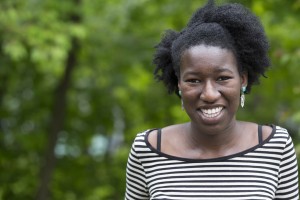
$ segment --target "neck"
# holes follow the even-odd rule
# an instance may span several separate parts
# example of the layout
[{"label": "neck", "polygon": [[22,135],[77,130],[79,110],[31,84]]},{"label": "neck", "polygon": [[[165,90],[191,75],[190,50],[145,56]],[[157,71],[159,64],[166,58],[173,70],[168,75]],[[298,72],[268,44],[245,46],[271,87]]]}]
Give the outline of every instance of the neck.
[{"label": "neck", "polygon": [[188,131],[190,138],[189,136],[188,142],[190,146],[194,149],[200,149],[203,151],[221,151],[235,144],[238,137],[237,138],[240,129],[241,131],[241,123],[234,120],[233,121],[233,122],[226,127],[222,129],[220,129],[217,127],[210,127],[206,128],[204,127],[200,127],[191,123],[190,122]]}]

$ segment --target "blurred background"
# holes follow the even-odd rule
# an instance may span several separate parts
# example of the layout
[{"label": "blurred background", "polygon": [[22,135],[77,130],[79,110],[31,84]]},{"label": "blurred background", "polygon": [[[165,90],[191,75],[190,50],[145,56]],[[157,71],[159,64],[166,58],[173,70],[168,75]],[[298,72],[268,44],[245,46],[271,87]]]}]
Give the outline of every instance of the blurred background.
[{"label": "blurred background", "polygon": [[[168,95],[163,85],[153,80],[153,69],[152,58],[155,46],[166,29],[181,30],[184,26],[194,10],[206,2],[201,0],[24,0],[1,0],[0,5],[0,163],[0,200],[50,199],[57,200],[118,200],[124,198],[126,161],[131,145],[136,134],[144,130],[187,121],[187,116],[181,109],[180,99],[173,95]],[[288,129],[294,140],[298,156],[300,155],[300,6],[300,0],[235,0],[248,7],[261,18],[271,44],[270,56],[272,60],[272,68],[266,74],[267,78],[262,78],[260,86],[254,86],[251,94],[246,96],[245,108],[239,110],[238,118],[265,124],[278,124]],[[225,3],[234,1],[220,0],[216,3]]]}]

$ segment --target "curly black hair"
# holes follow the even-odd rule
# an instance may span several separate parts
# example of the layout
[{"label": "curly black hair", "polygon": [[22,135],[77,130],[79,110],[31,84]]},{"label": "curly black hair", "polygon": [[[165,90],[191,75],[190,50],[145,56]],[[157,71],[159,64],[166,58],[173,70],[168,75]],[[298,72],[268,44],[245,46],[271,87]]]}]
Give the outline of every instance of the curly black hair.
[{"label": "curly black hair", "polygon": [[260,21],[251,11],[240,4],[235,3],[218,6],[215,5],[213,0],[209,0],[205,6],[197,10],[193,15],[185,28],[180,31],[168,30],[163,37],[159,44],[155,46],[156,50],[153,61],[156,66],[154,73],[156,79],[163,82],[167,88],[170,94],[175,92],[178,96],[178,82],[180,71],[180,63],[183,52],[193,46],[202,44],[206,45],[215,46],[231,50],[234,54],[237,60],[239,73],[248,72],[248,84],[245,93],[249,93],[253,84],[258,84],[260,75],[264,76],[265,72],[270,65],[270,61],[268,55],[269,44],[262,25]]}]

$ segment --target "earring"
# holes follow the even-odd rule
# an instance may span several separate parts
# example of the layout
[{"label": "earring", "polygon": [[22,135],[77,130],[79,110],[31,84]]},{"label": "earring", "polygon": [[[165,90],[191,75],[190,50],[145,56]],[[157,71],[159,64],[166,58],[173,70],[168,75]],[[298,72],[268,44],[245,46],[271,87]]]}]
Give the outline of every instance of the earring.
[{"label": "earring", "polygon": [[[181,104],[182,110],[184,110],[184,106],[182,98],[181,99]],[[178,93],[181,98],[182,93],[180,89],[178,92]]]},{"label": "earring", "polygon": [[243,109],[245,102],[245,98],[246,86],[243,86],[241,90],[241,94],[242,92],[240,99],[241,97],[241,106]]}]

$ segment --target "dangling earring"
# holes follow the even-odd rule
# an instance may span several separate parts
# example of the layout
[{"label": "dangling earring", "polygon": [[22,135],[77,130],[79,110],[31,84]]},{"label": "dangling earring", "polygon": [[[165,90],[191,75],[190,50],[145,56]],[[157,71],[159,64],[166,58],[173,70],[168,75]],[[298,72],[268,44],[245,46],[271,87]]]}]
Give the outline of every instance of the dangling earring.
[{"label": "dangling earring", "polygon": [[243,109],[245,102],[245,98],[246,86],[243,86],[241,90],[241,94],[242,92],[240,99],[241,97],[241,106]]},{"label": "dangling earring", "polygon": [[[182,110],[184,110],[184,106],[182,98],[181,99],[181,104]],[[180,96],[181,98],[182,93],[179,89],[178,95],[179,93]]]}]

